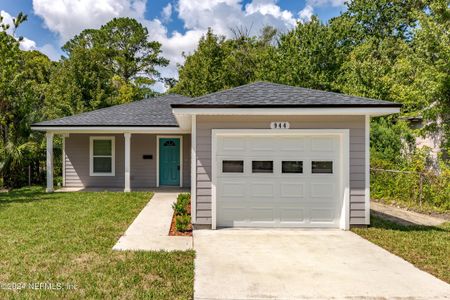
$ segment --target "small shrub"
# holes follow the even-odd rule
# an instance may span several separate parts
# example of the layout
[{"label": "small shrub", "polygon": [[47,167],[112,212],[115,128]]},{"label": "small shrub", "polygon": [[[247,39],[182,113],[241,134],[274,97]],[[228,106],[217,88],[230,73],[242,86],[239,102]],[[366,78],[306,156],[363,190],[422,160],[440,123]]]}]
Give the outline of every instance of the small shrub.
[{"label": "small shrub", "polygon": [[182,193],[178,195],[177,200],[178,203],[181,203],[187,206],[189,204],[190,200],[190,194],[186,193]]},{"label": "small shrub", "polygon": [[176,217],[176,221],[175,223],[177,231],[182,232],[189,230],[189,226],[191,221],[191,216],[189,215],[181,215]]},{"label": "small shrub", "polygon": [[178,195],[177,200],[172,206],[176,216],[179,216],[188,214],[188,208],[190,201],[190,194],[186,193],[183,193]]},{"label": "small shrub", "polygon": [[177,203],[173,203],[172,207],[175,213],[175,215],[179,216],[187,214],[187,210],[186,206],[182,203],[176,202]]}]

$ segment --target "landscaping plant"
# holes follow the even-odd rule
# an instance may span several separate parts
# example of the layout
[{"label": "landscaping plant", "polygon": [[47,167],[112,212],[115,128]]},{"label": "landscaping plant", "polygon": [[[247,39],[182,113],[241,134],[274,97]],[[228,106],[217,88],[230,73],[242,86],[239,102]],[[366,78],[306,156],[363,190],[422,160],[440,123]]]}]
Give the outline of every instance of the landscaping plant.
[{"label": "landscaping plant", "polygon": [[181,232],[185,232],[189,230],[190,228],[191,219],[190,212],[190,202],[191,198],[189,193],[182,193],[178,195],[177,200],[172,206],[174,210],[175,218],[175,227],[177,231]]}]

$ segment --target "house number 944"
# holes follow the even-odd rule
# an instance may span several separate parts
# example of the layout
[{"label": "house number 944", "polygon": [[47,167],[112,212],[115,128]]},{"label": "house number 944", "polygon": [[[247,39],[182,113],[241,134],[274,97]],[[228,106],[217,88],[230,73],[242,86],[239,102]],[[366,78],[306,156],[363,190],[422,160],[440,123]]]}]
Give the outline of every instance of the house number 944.
[{"label": "house number 944", "polygon": [[290,125],[289,127],[289,122],[271,122],[270,126],[272,130],[273,129],[289,129]]}]

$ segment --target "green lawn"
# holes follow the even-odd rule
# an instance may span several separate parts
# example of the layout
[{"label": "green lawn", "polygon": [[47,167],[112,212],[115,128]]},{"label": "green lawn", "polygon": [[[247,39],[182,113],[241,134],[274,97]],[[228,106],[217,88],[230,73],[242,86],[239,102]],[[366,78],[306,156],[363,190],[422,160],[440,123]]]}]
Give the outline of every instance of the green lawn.
[{"label": "green lawn", "polygon": [[[164,299],[191,299],[193,295],[194,260],[194,252],[119,252],[110,250],[116,242],[151,197],[152,193],[59,193],[47,194],[40,188],[34,187],[0,194],[0,299],[15,298],[68,298],[72,299],[89,298],[119,298],[136,299],[141,298]],[[35,289],[7,290],[14,283],[48,283],[47,288]],[[66,288],[61,290],[59,284]]]},{"label": "green lawn", "polygon": [[371,218],[371,227],[367,228],[354,228],[352,231],[372,242],[401,257],[415,265],[417,267],[449,283],[450,283],[450,223],[446,223],[438,227],[416,226],[403,226],[380,218],[372,215]]}]

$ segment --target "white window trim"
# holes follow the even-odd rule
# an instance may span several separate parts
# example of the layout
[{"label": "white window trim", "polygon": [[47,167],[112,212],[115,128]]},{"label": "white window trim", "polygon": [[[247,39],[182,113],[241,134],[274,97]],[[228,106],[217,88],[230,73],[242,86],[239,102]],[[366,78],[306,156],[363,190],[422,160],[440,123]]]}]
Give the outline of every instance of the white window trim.
[{"label": "white window trim", "polygon": [[211,210],[212,216],[212,229],[217,229],[217,177],[218,173],[217,166],[217,158],[216,156],[218,136],[227,136],[252,135],[275,136],[288,135],[286,136],[319,135],[338,135],[340,138],[340,150],[341,170],[339,175],[341,176],[341,188],[342,202],[339,229],[348,230],[350,226],[350,186],[349,163],[350,159],[349,144],[349,129],[294,129],[284,130],[262,129],[253,129],[249,130],[245,129],[212,129],[212,138],[211,155],[212,161],[211,165],[212,171],[211,190],[212,206]]},{"label": "white window trim", "polygon": [[[113,136],[91,136],[90,139],[89,153],[90,169],[90,176],[115,176],[115,137]],[[109,173],[102,173],[94,172],[93,167],[93,146],[94,140],[109,140],[111,141],[112,149],[111,155],[112,161],[111,172]]]},{"label": "white window trim", "polygon": [[183,136],[181,135],[157,135],[157,146],[156,144],[157,149],[156,154],[157,152],[156,158],[156,162],[157,166],[156,171],[157,171],[156,176],[156,187],[160,187],[159,175],[160,173],[160,166],[159,162],[160,154],[160,139],[163,138],[176,138],[180,140],[180,178],[179,187],[183,187]]}]

